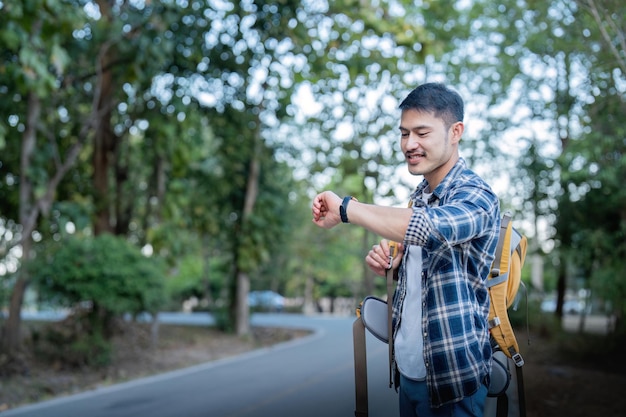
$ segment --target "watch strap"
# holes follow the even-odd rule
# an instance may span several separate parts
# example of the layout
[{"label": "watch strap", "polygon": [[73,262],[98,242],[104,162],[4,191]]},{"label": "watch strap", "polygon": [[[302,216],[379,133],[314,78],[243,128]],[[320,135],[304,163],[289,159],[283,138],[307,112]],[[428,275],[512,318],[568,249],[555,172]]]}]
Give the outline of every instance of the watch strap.
[{"label": "watch strap", "polygon": [[357,201],[354,197],[350,196],[345,196],[347,197],[344,197],[341,205],[339,210],[340,212],[340,216],[343,223],[349,223],[348,217],[347,214],[347,207],[349,202],[353,200]]}]

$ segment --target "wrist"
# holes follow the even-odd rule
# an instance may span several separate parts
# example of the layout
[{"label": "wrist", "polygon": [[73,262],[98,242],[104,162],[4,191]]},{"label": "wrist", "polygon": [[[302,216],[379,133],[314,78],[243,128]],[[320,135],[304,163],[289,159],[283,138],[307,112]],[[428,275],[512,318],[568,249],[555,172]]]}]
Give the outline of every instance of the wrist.
[{"label": "wrist", "polygon": [[341,205],[339,209],[340,213],[340,216],[343,223],[349,223],[349,220],[347,214],[347,208],[350,201],[358,201],[357,199],[351,196],[347,196],[345,197],[344,197]]}]

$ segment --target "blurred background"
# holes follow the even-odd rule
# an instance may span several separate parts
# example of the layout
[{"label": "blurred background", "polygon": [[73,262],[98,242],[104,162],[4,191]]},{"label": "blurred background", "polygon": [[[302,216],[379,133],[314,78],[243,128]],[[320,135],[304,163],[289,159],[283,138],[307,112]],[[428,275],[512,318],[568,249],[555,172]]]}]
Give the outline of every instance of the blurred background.
[{"label": "blurred background", "polygon": [[85,344],[105,354],[120,317],[155,317],[158,312],[209,312],[219,329],[239,335],[250,334],[250,311],[350,314],[365,294],[385,294],[384,281],[369,274],[362,259],[378,237],[357,228],[318,229],[311,223],[310,200],[317,191],[329,188],[365,202],[402,206],[420,178],[409,178],[400,153],[397,105],[412,88],[426,81],[443,81],[466,99],[466,129],[460,154],[497,190],[503,210],[512,211],[516,227],[529,237],[529,252],[523,274],[527,304],[517,322],[549,333],[567,326],[577,332],[596,322],[605,338],[624,340],[626,297],[626,127],[626,10],[619,0],[406,1],[402,0],[273,1],[183,0],[0,0],[0,357],[0,369],[7,375],[19,368],[26,314],[52,312],[68,319],[72,331],[41,331],[36,342],[80,351]]}]

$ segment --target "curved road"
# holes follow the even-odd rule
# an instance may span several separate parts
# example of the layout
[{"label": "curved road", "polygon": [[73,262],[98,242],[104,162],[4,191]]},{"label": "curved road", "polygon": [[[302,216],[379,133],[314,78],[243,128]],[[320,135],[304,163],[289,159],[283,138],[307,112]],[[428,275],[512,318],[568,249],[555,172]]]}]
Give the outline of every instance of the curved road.
[{"label": "curved road", "polygon": [[[355,318],[311,317],[282,314],[258,314],[253,316],[252,325],[287,326],[313,329],[314,333],[310,336],[239,356],[180,370],[23,407],[0,413],[2,417],[16,416],[27,417],[263,417],[295,416],[300,417],[343,417],[354,416],[354,377],[352,343],[352,323]],[[387,346],[368,334],[369,412],[370,417],[398,415],[397,395],[393,389],[388,388]]]}]

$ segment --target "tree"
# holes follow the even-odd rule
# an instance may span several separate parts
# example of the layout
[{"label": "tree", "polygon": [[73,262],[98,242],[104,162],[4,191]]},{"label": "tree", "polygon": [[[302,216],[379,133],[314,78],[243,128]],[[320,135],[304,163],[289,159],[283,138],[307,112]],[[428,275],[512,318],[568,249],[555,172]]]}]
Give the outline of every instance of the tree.
[{"label": "tree", "polygon": [[[501,2],[496,5],[489,2],[473,2],[468,28],[468,39],[461,53],[450,54],[446,62],[460,62],[459,79],[465,78],[486,100],[486,107],[498,112],[486,119],[487,142],[494,139],[516,150],[515,154],[500,149],[496,143],[489,142],[486,148],[493,153],[492,166],[508,166],[499,158],[525,155],[519,175],[509,182],[521,186],[509,188],[517,194],[506,197],[535,217],[529,219],[536,225],[547,224],[544,234],[537,226],[533,234],[546,244],[545,250],[551,249],[550,238],[558,251],[561,265],[558,287],[557,315],[561,314],[566,286],[566,270],[572,259],[582,259],[573,251],[581,225],[575,219],[576,207],[586,193],[571,181],[571,175],[582,161],[591,162],[588,153],[580,154],[581,149],[595,145],[597,139],[587,125],[592,118],[594,103],[606,99],[614,105],[605,115],[610,120],[615,111],[622,111],[616,104],[623,100],[623,71],[621,67],[624,41],[623,28],[624,13],[614,1],[589,1],[575,2]],[[623,137],[623,132],[608,132],[605,127],[603,134],[615,138]],[[514,135],[516,142],[505,142],[505,134]],[[619,145],[608,152],[621,155]],[[607,178],[620,173],[607,169]],[[595,178],[588,184],[600,184]],[[615,77],[621,81],[613,83]],[[597,216],[588,212],[589,217]]]},{"label": "tree", "polygon": [[586,120],[584,137],[571,142],[567,152],[563,157],[562,165],[567,168],[563,177],[563,183],[569,192],[565,194],[560,202],[563,212],[559,232],[568,243],[572,254],[572,264],[581,270],[588,286],[598,295],[611,303],[610,312],[616,316],[616,330],[621,334],[625,333],[624,317],[626,306],[624,299],[625,280],[621,272],[625,267],[626,245],[623,240],[626,229],[626,194],[623,189],[622,183],[626,173],[626,147],[623,139],[626,135],[626,131],[618,120],[618,115],[626,111],[626,103],[624,93],[611,89],[601,99],[595,100],[587,106],[589,116]]},{"label": "tree", "polygon": [[[56,77],[63,74],[69,62],[63,43],[65,39],[60,34],[80,25],[84,15],[79,11],[65,12],[59,3],[49,2],[44,6],[43,2],[35,1],[24,4],[6,5],[4,12],[0,16],[0,36],[8,46],[3,53],[5,57],[2,73],[9,76],[0,81],[3,89],[18,101],[25,98],[26,108],[17,108],[24,113],[13,113],[14,124],[19,128],[11,131],[4,126],[0,129],[3,140],[15,136],[21,136],[19,179],[14,185],[19,187],[17,222],[21,227],[19,239],[14,240],[14,244],[21,247],[23,264],[29,260],[33,243],[33,236],[39,217],[48,214],[60,182],[75,162],[86,138],[84,132],[72,146],[61,148],[60,142],[53,138],[45,147],[38,138],[43,106],[58,88]],[[27,271],[21,268],[11,294],[8,317],[3,330],[3,349],[10,355],[17,349],[20,338],[20,314],[24,293],[29,281]],[[33,160],[43,154],[49,156],[54,163],[48,168],[36,165]],[[9,211],[9,216],[17,214]]]}]

